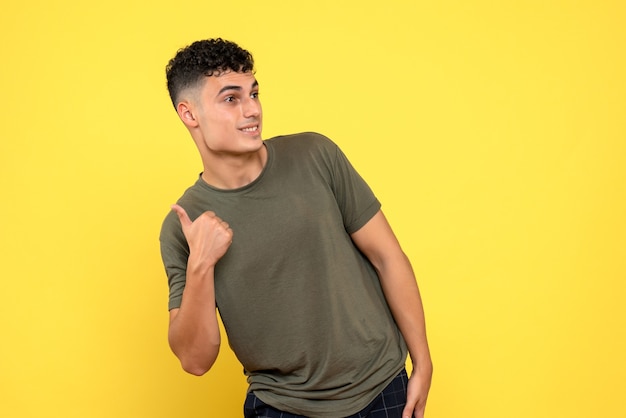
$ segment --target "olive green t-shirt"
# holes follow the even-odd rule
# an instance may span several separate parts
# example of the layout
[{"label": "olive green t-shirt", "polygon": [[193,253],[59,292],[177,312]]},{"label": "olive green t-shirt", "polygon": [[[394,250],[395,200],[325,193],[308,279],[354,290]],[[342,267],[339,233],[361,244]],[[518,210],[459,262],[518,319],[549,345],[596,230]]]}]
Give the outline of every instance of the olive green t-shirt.
[{"label": "olive green t-shirt", "polygon": [[[264,142],[268,152],[267,163],[259,177],[244,187],[232,190],[215,189],[200,179],[177,201],[193,219],[210,209],[230,225],[233,231],[233,243],[215,268],[215,289],[216,301],[231,347],[244,368],[251,389],[263,401],[281,410],[309,417],[342,417],[358,412],[374,399],[404,366],[407,353],[406,346],[387,305],[375,270],[353,243],[350,236],[368,222],[380,209],[380,203],[337,146],[320,134],[304,133],[268,139]],[[188,248],[176,215],[171,211],[164,221],[160,238],[162,255],[170,287],[169,309],[180,307],[185,282]]]}]

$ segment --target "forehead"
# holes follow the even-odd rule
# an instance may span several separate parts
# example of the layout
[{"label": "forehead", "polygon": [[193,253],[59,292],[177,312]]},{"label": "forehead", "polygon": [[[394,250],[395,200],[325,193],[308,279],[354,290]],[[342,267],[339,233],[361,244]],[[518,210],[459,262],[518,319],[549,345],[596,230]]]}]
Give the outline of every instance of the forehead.
[{"label": "forehead", "polygon": [[229,88],[243,90],[249,89],[256,85],[256,78],[252,72],[239,72],[229,71],[217,75],[207,76],[203,88],[204,92],[210,94],[218,94],[226,88]]}]

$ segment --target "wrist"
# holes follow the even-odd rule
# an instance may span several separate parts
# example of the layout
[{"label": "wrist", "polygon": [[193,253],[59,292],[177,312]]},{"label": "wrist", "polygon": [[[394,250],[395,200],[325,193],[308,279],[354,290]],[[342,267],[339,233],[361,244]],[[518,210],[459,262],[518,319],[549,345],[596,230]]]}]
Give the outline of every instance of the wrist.
[{"label": "wrist", "polygon": [[203,278],[208,276],[213,277],[213,275],[215,264],[209,260],[205,257],[198,257],[193,255],[189,256],[187,264],[187,275],[194,277]]},{"label": "wrist", "polygon": [[429,353],[427,352],[414,357],[415,356],[411,356],[412,365],[413,371],[421,374],[428,375],[432,375],[433,369],[433,364]]}]

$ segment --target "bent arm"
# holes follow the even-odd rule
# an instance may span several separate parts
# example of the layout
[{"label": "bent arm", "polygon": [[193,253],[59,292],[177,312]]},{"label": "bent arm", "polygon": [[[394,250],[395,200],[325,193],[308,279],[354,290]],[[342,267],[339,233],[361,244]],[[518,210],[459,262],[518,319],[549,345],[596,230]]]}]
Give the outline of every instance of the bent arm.
[{"label": "bent arm", "polygon": [[215,265],[228,249],[232,242],[233,233],[228,224],[211,212],[205,212],[192,222],[184,209],[175,204],[172,208],[180,218],[182,230],[189,245],[189,257],[187,263],[185,288],[183,292],[180,308],[171,310],[168,335],[168,339],[171,349],[179,359],[184,370],[195,375],[202,375],[212,367],[218,355],[221,337],[217,318],[214,281]]},{"label": "bent arm", "polygon": [[407,344],[413,366],[413,371],[409,385],[409,391],[407,399],[407,408],[411,407],[411,416],[422,417],[430,385],[432,373],[432,364],[427,340],[424,313],[420,294],[414,273],[410,263],[382,212],[380,210],[367,224],[351,235],[355,244],[372,263],[377,272],[388,304],[396,322]]}]

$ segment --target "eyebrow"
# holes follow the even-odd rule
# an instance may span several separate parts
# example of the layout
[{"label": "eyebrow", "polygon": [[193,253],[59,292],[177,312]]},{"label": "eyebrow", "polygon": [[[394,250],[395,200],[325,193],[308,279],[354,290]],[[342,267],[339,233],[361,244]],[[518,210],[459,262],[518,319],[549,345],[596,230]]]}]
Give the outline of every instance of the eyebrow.
[{"label": "eyebrow", "polygon": [[[224,86],[218,93],[218,96],[225,92],[230,90],[241,91],[243,87],[236,85],[226,85],[228,86]],[[255,80],[253,84],[251,86],[252,89],[259,86],[259,84],[257,80]]]}]

